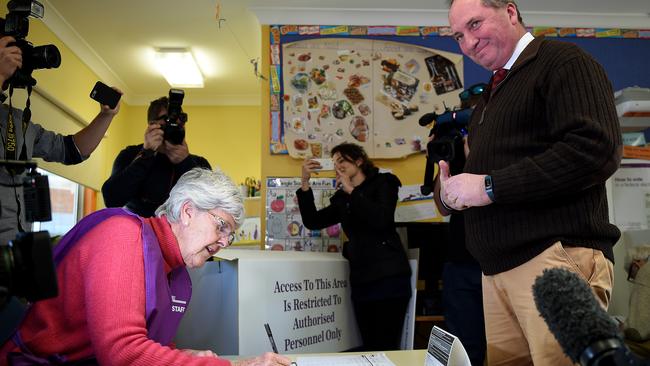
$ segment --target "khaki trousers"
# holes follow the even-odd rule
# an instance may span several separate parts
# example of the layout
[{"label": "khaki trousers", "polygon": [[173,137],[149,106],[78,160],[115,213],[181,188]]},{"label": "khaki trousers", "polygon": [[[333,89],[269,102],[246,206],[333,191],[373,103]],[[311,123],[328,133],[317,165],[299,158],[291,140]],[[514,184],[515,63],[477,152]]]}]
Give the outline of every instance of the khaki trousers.
[{"label": "khaki trousers", "polygon": [[559,241],[531,260],[517,267],[505,272],[490,276],[483,275],[482,281],[483,291],[483,304],[487,341],[487,365],[527,365],[550,366],[572,365],[571,361],[564,353],[536,308],[532,293],[532,284],[545,268],[561,267],[577,274],[589,284],[601,305],[606,309],[610,301],[613,279],[613,264],[605,258],[601,251],[588,248],[564,247]]}]

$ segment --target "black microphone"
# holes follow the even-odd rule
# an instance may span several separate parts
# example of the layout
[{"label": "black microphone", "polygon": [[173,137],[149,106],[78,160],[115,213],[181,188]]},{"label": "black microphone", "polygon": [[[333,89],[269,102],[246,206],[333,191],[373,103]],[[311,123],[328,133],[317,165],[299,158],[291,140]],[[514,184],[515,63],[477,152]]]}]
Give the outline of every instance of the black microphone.
[{"label": "black microphone", "polygon": [[617,324],[600,306],[587,283],[575,274],[565,269],[559,268],[545,269],[542,275],[537,278],[532,288],[535,303],[538,310],[565,353],[574,363],[578,362],[584,366],[627,365],[648,365],[635,356],[631,352],[625,345],[619,333]]},{"label": "black microphone", "polygon": [[430,113],[427,113],[421,116],[418,122],[420,126],[424,127],[435,121],[438,117],[440,115],[438,115],[434,112]]}]

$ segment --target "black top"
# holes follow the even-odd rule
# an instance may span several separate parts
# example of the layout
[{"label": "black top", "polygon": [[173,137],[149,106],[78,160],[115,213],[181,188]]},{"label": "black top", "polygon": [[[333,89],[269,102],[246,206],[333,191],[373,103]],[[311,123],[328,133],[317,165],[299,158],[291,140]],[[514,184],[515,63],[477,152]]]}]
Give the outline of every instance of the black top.
[{"label": "black top", "polygon": [[617,170],[621,157],[621,133],[614,103],[612,87],[602,67],[593,58],[572,43],[537,38],[526,47],[504,80],[495,90],[486,92],[473,113],[469,127],[469,141],[470,152],[465,165],[465,172],[492,175],[494,204],[464,210],[468,249],[479,262],[484,273],[491,275],[512,269],[535,257],[557,241],[569,246],[586,247],[600,250],[613,262],[613,246],[620,236],[620,231],[609,222],[605,180]]},{"label": "black top", "polygon": [[[350,286],[365,286],[377,281],[398,276],[409,277],[411,273],[406,254],[395,228],[394,214],[398,198],[398,190],[401,183],[397,177],[389,173],[379,173],[376,168],[366,179],[349,194],[339,189],[330,199],[330,205],[318,211],[316,209],[312,190],[304,191],[298,189],[297,194],[300,211],[304,226],[313,230],[322,229],[341,222],[344,231],[349,240],[343,247],[343,256],[350,261]],[[408,286],[405,293],[410,293]],[[404,285],[399,288],[404,291]]]},{"label": "black top", "polygon": [[143,144],[130,146],[120,152],[115,160],[111,176],[102,186],[102,193],[107,207],[119,207],[124,206],[131,211],[143,217],[153,217],[156,209],[169,197],[169,193],[182,174],[196,167],[211,169],[210,164],[205,158],[191,154],[181,162],[175,165],[171,163],[165,154],[147,154],[143,148]]}]

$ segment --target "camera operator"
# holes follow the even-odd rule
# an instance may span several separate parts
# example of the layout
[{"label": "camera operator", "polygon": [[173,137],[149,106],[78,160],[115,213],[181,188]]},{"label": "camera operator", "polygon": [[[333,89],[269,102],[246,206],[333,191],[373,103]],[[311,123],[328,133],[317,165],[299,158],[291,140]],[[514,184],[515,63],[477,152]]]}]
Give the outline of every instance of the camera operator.
[{"label": "camera operator", "polygon": [[[167,199],[170,191],[181,175],[195,167],[211,169],[209,162],[203,157],[191,154],[184,138],[184,128],[183,113],[179,113],[178,120],[168,122],[168,117],[176,113],[170,113],[170,98],[162,97],[151,102],[147,112],[148,118],[148,125],[145,131],[143,144],[128,146],[120,152],[114,162],[112,173],[108,180],[102,185],[102,191],[106,207],[119,207],[124,206],[131,211],[143,217],[150,217],[154,215],[154,210]],[[178,124],[175,135],[181,135],[177,137],[167,136],[169,129],[165,129],[166,125],[171,122]],[[174,99],[173,88],[169,95]]]},{"label": "camera operator", "polygon": [[[435,180],[434,195],[434,201],[439,212],[445,216],[450,215],[449,224],[449,240],[446,244],[446,256],[442,274],[443,288],[442,292],[445,323],[449,331],[460,339],[466,350],[472,365],[483,365],[486,351],[486,343],[482,302],[481,268],[478,263],[471,255],[467,249],[465,241],[465,229],[463,213],[459,211],[451,211],[442,205],[440,198],[440,181],[438,175]],[[474,108],[483,91],[487,88],[487,84],[475,84],[459,94],[461,102],[460,109]],[[463,141],[463,150],[456,151],[450,158],[450,164],[453,168],[451,174],[461,173],[465,163],[465,159],[469,151],[465,135]],[[458,124],[466,127],[468,120]],[[458,113],[463,118],[469,114]],[[436,136],[432,134],[430,140],[435,140]]]},{"label": "camera operator", "polygon": [[[46,161],[59,162],[68,165],[80,163],[89,157],[98,145],[114,117],[119,112],[119,105],[113,109],[103,104],[99,113],[90,124],[74,135],[64,136],[55,132],[44,129],[41,125],[34,123],[30,120],[23,122],[23,111],[3,104],[0,110],[0,125],[2,136],[0,143],[0,159],[27,160],[38,157]],[[24,204],[22,190],[15,187],[22,182],[22,174],[9,171],[5,168],[0,168],[0,201],[2,209],[0,215],[0,245],[4,245],[10,240],[14,239],[18,232],[29,229],[21,208]],[[13,76],[23,65],[23,57],[21,49],[13,44],[16,40],[13,36],[5,36],[0,39],[0,83],[3,84]]]}]

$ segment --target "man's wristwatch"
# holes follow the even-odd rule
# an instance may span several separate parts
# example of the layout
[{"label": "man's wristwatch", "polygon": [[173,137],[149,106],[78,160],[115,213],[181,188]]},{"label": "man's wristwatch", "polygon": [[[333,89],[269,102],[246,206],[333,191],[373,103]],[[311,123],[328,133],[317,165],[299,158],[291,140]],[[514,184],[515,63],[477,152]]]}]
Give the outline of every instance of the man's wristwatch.
[{"label": "man's wristwatch", "polygon": [[492,178],[490,175],[486,175],[484,179],[485,191],[487,195],[493,203],[495,201],[495,197],[494,196]]}]

